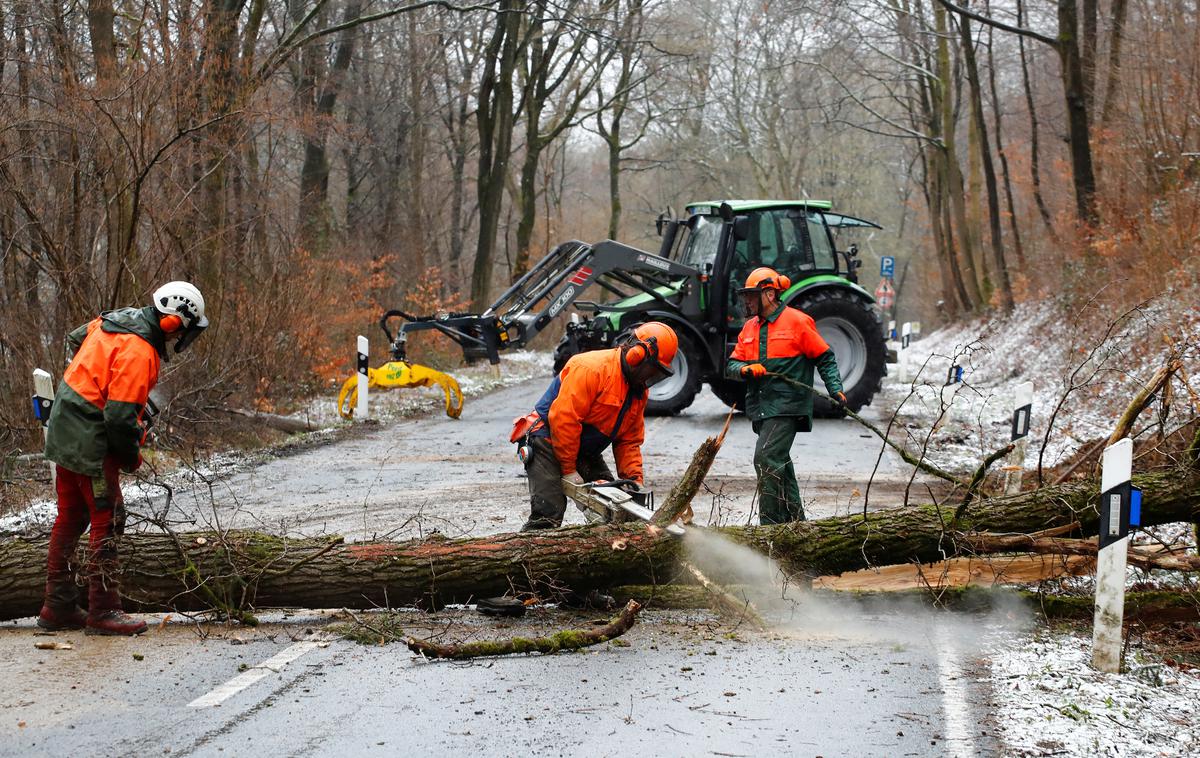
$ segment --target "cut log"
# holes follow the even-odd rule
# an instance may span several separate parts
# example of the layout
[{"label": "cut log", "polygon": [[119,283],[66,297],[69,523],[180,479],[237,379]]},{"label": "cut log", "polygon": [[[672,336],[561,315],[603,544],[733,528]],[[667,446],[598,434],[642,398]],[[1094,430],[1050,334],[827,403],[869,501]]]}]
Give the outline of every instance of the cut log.
[{"label": "cut log", "polygon": [[[672,583],[680,574],[684,543],[640,525],[587,526],[468,539],[343,544],[340,540],[291,540],[250,532],[196,535],[127,534],[122,545],[123,589],[130,609],[231,610],[283,606],[316,608],[431,607],[522,590],[546,597],[563,588],[585,591],[619,585]],[[719,529],[722,534],[775,559],[790,573],[833,574],[874,566],[942,560],[959,552],[955,534],[949,530],[955,504],[945,506],[921,505],[780,525]],[[964,532],[1032,532],[1079,521],[1079,537],[1097,533],[1098,485],[1085,481],[975,502],[956,528]],[[39,538],[0,539],[0,619],[23,618],[39,612],[44,587],[47,540]],[[1183,467],[1134,477],[1134,485],[1143,491],[1143,525],[1200,520],[1200,473]],[[708,570],[709,579],[727,584],[727,578]]]},{"label": "cut log", "polygon": [[[959,543],[981,553],[1008,553],[1025,552],[1058,555],[1096,556],[1098,552],[1097,539],[1066,539],[1019,534],[1015,535],[982,533],[962,535]],[[1129,546],[1127,560],[1129,564],[1145,569],[1156,569],[1180,571],[1200,571],[1200,556]]]}]

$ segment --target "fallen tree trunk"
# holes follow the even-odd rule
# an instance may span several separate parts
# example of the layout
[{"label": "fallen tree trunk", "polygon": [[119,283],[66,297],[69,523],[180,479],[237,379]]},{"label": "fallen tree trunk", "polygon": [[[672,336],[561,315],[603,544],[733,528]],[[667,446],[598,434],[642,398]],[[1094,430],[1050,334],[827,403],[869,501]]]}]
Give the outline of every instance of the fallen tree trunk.
[{"label": "fallen tree trunk", "polygon": [[[247,532],[197,535],[139,534],[124,537],[122,586],[130,608],[195,610],[214,608],[228,612],[257,607],[433,607],[516,590],[552,597],[557,589],[587,590],[625,584],[664,584],[678,579],[686,541],[651,533],[644,524],[578,527],[468,539],[346,544],[337,539],[294,540]],[[942,560],[959,552],[954,531],[949,530],[955,506],[914,505],[906,507],[775,526],[722,528],[720,533],[774,558],[789,572],[832,574],[874,566]],[[1081,535],[1096,534],[1098,487],[1093,483],[1074,483],[974,502],[955,527],[960,532],[1033,532],[1079,521]],[[46,539],[11,538],[0,541],[0,620],[32,616],[40,609],[45,577]],[[1134,477],[1134,485],[1143,490],[1143,525],[1193,521],[1200,519],[1200,474],[1185,467]]]}]

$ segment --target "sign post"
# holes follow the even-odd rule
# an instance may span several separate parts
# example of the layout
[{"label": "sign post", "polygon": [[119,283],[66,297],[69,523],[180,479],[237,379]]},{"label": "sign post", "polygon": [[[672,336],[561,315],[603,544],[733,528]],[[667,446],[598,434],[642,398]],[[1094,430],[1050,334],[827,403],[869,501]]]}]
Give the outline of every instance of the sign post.
[{"label": "sign post", "polygon": [[1099,551],[1097,561],[1093,637],[1093,664],[1096,669],[1110,673],[1119,673],[1121,665],[1122,631],[1129,527],[1140,523],[1140,492],[1131,488],[1131,476],[1133,444],[1127,437],[1106,448],[1103,454],[1100,511]]},{"label": "sign post", "polygon": [[[55,396],[53,377],[47,372],[37,367],[33,372],[34,393],[32,400],[34,416],[42,427],[44,442],[48,434],[48,425],[50,414]],[[53,462],[48,462],[52,486],[56,483],[55,466]]]},{"label": "sign post", "polygon": [[1028,437],[1033,396],[1033,384],[1029,381],[1017,386],[1014,392],[1013,409],[1010,440],[1014,443],[1013,451],[1009,454],[1008,464],[1005,469],[1005,493],[1009,495],[1018,494],[1021,490],[1024,462],[1028,446]]},{"label": "sign post", "polygon": [[908,360],[908,350],[911,338],[911,323],[905,321],[901,328],[901,334],[897,360],[897,370],[898,380],[902,383],[907,383],[911,380],[909,379]]},{"label": "sign post", "polygon": [[368,415],[368,400],[369,342],[366,336],[358,335],[357,340],[357,402],[354,416],[360,420],[366,420]]}]

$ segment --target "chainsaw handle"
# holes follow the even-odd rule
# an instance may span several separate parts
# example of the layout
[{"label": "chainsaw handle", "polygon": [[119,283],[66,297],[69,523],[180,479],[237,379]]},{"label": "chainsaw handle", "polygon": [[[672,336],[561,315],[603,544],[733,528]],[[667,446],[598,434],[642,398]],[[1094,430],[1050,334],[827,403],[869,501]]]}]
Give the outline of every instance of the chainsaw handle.
[{"label": "chainsaw handle", "polygon": [[588,482],[580,486],[590,489],[597,487],[614,487],[622,490],[630,494],[638,494],[642,492],[641,487],[636,480],[626,478],[613,480]]}]

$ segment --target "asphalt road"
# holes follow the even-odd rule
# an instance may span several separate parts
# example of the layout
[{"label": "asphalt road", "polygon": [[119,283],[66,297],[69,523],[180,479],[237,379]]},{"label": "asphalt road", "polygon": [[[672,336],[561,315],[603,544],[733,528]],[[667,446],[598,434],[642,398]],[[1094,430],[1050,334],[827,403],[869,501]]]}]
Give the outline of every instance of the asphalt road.
[{"label": "asphalt road", "polygon": [[[736,629],[708,614],[650,611],[619,641],[574,654],[483,660],[466,664],[420,660],[401,645],[367,646],[325,635],[322,617],[281,620],[250,630],[168,624],[136,639],[89,638],[77,632],[42,638],[26,623],[0,629],[0,755],[377,755],[484,756],[652,754],[666,756],[907,756],[996,754],[996,743],[987,720],[987,689],[975,676],[975,654],[966,643],[979,633],[980,620],[897,609],[848,611],[835,623],[784,623],[769,636]],[[463,610],[414,616],[410,632],[421,635],[509,637],[589,624],[590,617],[550,609],[504,625]],[[53,639],[74,644],[72,650],[37,650],[33,642]]]},{"label": "asphalt road", "polygon": [[[438,415],[372,428],[336,443],[315,447],[267,462],[258,467],[173,495],[172,517],[202,524],[257,528],[299,535],[338,533],[352,539],[421,536],[435,529],[449,536],[476,535],[517,530],[528,515],[528,498],[523,469],[508,438],[513,419],[528,412],[547,382],[534,380],[470,400],[460,421]],[[809,517],[820,517],[862,508],[867,483],[874,471],[871,508],[896,503],[910,472],[891,450],[880,456],[881,442],[855,421],[817,420],[815,432],[798,435],[792,453]],[[719,432],[728,409],[706,389],[680,416],[648,419],[643,453],[648,485],[665,496],[704,439]],[[751,461],[755,438],[747,419],[738,415],[709,475],[706,491],[694,503],[698,523],[746,523],[754,513],[755,480]],[[566,523],[583,523],[582,514],[569,506]]]},{"label": "asphalt road", "polygon": [[[988,722],[988,688],[981,674],[979,640],[996,633],[995,621],[904,606],[830,605],[811,596],[795,594],[768,609],[772,632],[757,633],[710,614],[649,610],[623,639],[574,654],[494,659],[461,664],[416,659],[403,645],[363,646],[329,633],[330,614],[278,615],[256,629],[187,623],[176,617],[136,639],[95,638],[76,632],[40,637],[30,618],[0,628],[0,755],[363,755],[737,755],[864,756],[989,755],[999,751]],[[409,536],[437,529],[449,535],[515,530],[526,517],[525,483],[506,434],[513,418],[523,413],[541,391],[541,382],[530,382],[470,402],[462,421],[433,417],[369,429],[336,443],[313,447],[173,497],[173,516],[294,533]],[[868,477],[876,470],[872,507],[887,506],[907,480],[907,472],[853,421],[826,421],[798,439],[793,451],[811,517],[860,508]],[[682,416],[649,421],[645,449],[649,484],[664,493],[687,464],[695,448],[724,422],[724,407],[707,393]],[[738,417],[714,466],[703,501],[695,504],[699,522],[741,523],[752,517],[754,484],[750,460],[754,439],[748,423]],[[498,622],[464,608],[431,615],[412,613],[407,632],[449,640],[519,636],[590,625],[596,616],[539,608],[522,620]],[[35,642],[69,642],[73,649],[41,650]]]}]

